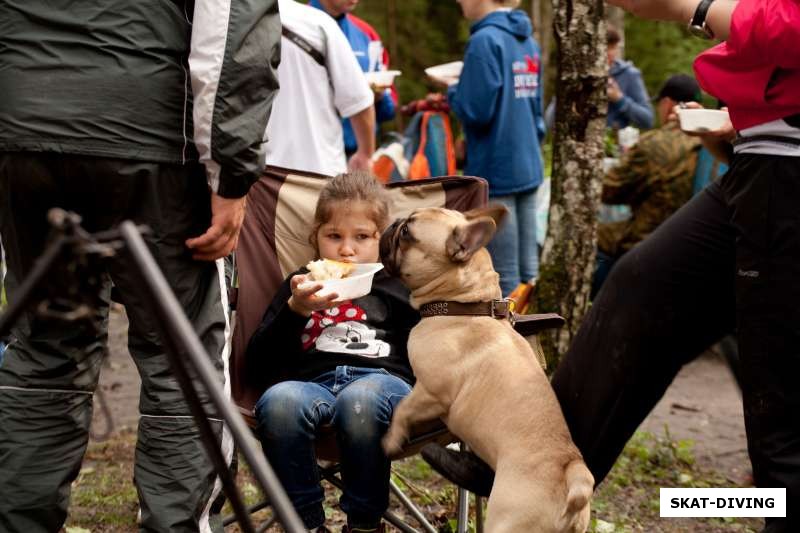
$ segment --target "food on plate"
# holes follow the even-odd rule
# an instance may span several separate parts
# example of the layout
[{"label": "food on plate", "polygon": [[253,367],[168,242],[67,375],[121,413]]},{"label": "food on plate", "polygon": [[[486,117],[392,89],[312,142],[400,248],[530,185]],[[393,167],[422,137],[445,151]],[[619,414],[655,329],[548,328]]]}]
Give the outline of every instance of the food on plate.
[{"label": "food on plate", "polygon": [[356,265],[352,263],[343,262],[326,259],[321,259],[309,262],[306,266],[310,272],[311,276],[314,281],[321,281],[344,278],[350,275],[355,269]]}]

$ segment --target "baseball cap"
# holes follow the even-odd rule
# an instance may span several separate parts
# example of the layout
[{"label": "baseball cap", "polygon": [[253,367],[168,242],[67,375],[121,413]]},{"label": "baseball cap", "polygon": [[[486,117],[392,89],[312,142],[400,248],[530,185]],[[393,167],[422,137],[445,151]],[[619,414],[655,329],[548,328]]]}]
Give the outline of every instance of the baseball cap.
[{"label": "baseball cap", "polygon": [[668,78],[653,101],[657,101],[664,97],[668,97],[678,102],[686,102],[691,101],[700,102],[701,98],[701,91],[699,86],[693,77],[685,74],[677,74]]}]

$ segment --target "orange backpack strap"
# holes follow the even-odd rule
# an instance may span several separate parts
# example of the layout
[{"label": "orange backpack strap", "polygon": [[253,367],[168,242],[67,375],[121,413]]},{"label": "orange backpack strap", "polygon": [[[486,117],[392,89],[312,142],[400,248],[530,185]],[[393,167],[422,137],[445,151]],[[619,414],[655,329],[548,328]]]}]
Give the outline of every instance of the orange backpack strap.
[{"label": "orange backpack strap", "polygon": [[456,174],[456,161],[455,148],[451,126],[450,118],[447,112],[440,112],[442,117],[445,131],[446,144],[447,170],[447,175],[452,175]]},{"label": "orange backpack strap", "polygon": [[411,162],[408,175],[408,180],[413,180],[426,178],[431,176],[429,164],[427,158],[424,154],[427,141],[427,128],[431,112],[425,111],[423,115],[420,128],[420,140],[418,148]]}]

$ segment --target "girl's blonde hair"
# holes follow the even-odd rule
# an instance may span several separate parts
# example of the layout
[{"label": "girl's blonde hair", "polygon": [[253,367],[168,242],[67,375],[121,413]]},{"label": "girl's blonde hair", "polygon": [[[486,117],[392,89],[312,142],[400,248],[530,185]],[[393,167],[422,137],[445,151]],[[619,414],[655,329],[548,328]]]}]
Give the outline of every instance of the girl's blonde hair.
[{"label": "girl's blonde hair", "polygon": [[383,185],[370,173],[363,171],[354,171],[354,172],[339,174],[327,182],[320,193],[315,210],[314,219],[309,237],[309,241],[314,249],[318,254],[317,234],[321,226],[329,221],[333,215],[334,203],[362,201],[369,206],[368,214],[381,232],[389,225],[390,200],[387,192]]}]

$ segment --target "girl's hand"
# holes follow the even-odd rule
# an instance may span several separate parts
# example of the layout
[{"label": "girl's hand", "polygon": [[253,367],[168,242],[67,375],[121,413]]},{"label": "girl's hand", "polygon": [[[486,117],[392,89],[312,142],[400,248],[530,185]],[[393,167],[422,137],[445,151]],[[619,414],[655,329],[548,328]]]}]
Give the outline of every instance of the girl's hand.
[{"label": "girl's hand", "polygon": [[299,274],[292,277],[290,283],[292,294],[288,302],[289,307],[295,312],[306,317],[310,316],[312,312],[330,308],[334,306],[339,294],[333,293],[320,297],[315,294],[323,287],[320,283],[310,280],[308,275]]}]

